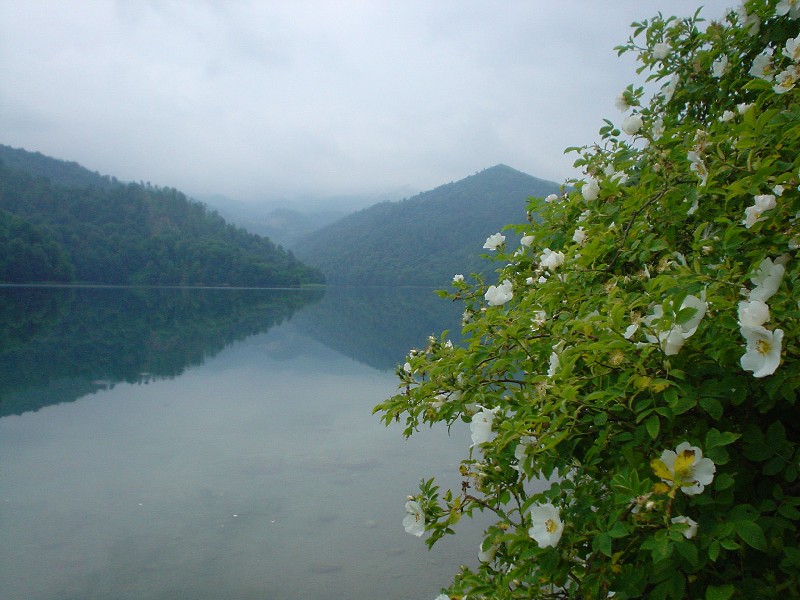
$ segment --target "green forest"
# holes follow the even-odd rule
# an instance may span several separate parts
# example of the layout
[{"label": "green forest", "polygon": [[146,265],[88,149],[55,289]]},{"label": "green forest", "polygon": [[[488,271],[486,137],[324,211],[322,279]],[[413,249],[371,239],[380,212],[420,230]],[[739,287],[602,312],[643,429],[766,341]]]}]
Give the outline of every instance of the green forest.
[{"label": "green forest", "polygon": [[300,262],[293,254],[267,239],[229,224],[215,212],[173,188],[163,188],[144,183],[124,183],[92,173],[78,165],[45,157],[39,154],[0,145],[0,283],[72,282],[120,285],[294,286],[325,281],[321,272]]},{"label": "green forest", "polygon": [[[353,285],[404,285],[441,286],[447,284],[455,274],[492,273],[495,267],[481,259],[483,245],[487,237],[501,230],[506,224],[519,221],[531,196],[542,197],[559,192],[559,184],[536,178],[505,165],[497,165],[458,181],[449,183],[399,202],[383,202],[352,214],[304,238],[293,247],[299,258],[321,269],[329,283]],[[508,244],[520,238],[507,231]]]}]

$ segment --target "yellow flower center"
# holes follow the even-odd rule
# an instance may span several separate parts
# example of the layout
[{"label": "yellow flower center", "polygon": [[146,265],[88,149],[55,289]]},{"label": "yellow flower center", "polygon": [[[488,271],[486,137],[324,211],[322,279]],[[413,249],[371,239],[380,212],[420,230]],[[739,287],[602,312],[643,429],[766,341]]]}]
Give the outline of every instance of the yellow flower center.
[{"label": "yellow flower center", "polygon": [[555,532],[557,529],[557,525],[554,520],[548,518],[545,522],[545,527],[547,532],[551,534]]},{"label": "yellow flower center", "polygon": [[765,356],[769,354],[771,346],[767,341],[763,340],[758,340],[756,343],[756,350],[760,355]]}]

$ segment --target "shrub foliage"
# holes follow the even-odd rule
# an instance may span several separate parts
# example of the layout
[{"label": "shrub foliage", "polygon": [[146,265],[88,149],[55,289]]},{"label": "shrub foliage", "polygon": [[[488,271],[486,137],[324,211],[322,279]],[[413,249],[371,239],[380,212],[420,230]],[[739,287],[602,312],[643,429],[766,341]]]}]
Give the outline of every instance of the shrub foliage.
[{"label": "shrub foliage", "polygon": [[473,441],[461,465],[462,488],[444,491],[427,479],[407,504],[406,528],[432,545],[454,529],[460,517],[479,511],[496,516],[485,532],[477,568],[464,567],[440,598],[755,598],[800,597],[800,450],[796,398],[800,380],[798,360],[800,208],[800,103],[795,81],[800,80],[800,1],[750,0],[718,22],[661,16],[633,24],[633,36],[617,50],[638,55],[642,87],[629,86],[616,101],[622,116],[604,123],[597,143],[573,150],[585,174],[568,193],[533,202],[543,219],[508,228],[525,237],[511,248],[495,237],[487,246],[498,262],[497,282],[455,276],[451,290],[440,294],[465,304],[462,344],[449,344],[446,332],[409,356],[399,371],[399,393],[376,407],[385,422],[403,421],[407,437],[424,424],[469,422]]}]

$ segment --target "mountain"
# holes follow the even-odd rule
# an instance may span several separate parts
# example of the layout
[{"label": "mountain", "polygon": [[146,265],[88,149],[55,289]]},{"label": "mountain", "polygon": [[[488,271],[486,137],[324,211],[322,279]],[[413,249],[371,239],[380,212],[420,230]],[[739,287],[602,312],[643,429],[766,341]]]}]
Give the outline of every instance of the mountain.
[{"label": "mountain", "polygon": [[[492,265],[480,257],[485,239],[509,223],[524,222],[528,197],[543,197],[559,191],[560,186],[553,182],[542,180],[501,164],[461,180],[444,185],[402,201],[380,203],[352,214],[303,238],[292,246],[298,258],[321,269],[329,283],[347,285],[425,285],[440,286],[450,281],[454,273],[493,272]],[[508,243],[515,237],[507,233]]]},{"label": "mountain", "polygon": [[289,246],[302,237],[340,219],[350,212],[336,208],[303,210],[272,206],[258,203],[238,201],[217,196],[203,200],[206,204],[214,208],[223,218],[251,232],[271,239],[282,246]]},{"label": "mountain", "polygon": [[0,283],[66,282],[126,285],[136,284],[159,285],[295,286],[306,283],[321,283],[324,279],[319,271],[302,263],[291,253],[267,239],[231,225],[216,213],[173,188],[161,188],[141,183],[125,183],[90,172],[79,165],[0,145]]},{"label": "mountain", "polygon": [[307,235],[332,223],[351,213],[377,203],[388,201],[396,201],[414,194],[419,191],[407,186],[375,194],[324,196],[326,195],[303,195],[287,198],[268,198],[246,201],[236,200],[219,195],[199,197],[204,203],[218,211],[225,219],[253,233],[267,237],[280,244],[289,247]]}]

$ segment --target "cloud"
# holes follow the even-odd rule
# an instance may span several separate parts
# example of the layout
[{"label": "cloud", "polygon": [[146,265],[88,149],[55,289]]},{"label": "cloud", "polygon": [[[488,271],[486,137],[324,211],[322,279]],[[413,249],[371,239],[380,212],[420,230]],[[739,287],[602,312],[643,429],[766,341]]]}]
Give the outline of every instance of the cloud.
[{"label": "cloud", "polygon": [[[560,181],[574,173],[563,148],[592,142],[603,116],[614,116],[613,97],[635,77],[630,61],[617,59],[613,47],[629,36],[628,24],[662,8],[686,15],[694,11],[695,3],[621,0],[613,3],[522,1],[491,3],[476,0],[335,2],[329,1],[224,2],[43,0],[32,3],[0,0],[0,65],[5,77],[0,89],[2,142],[80,162],[89,168],[130,180],[146,180],[199,195],[217,193],[245,199],[380,192],[406,185],[426,189],[501,162],[537,176]],[[706,14],[721,15],[726,2],[707,2]]]}]

